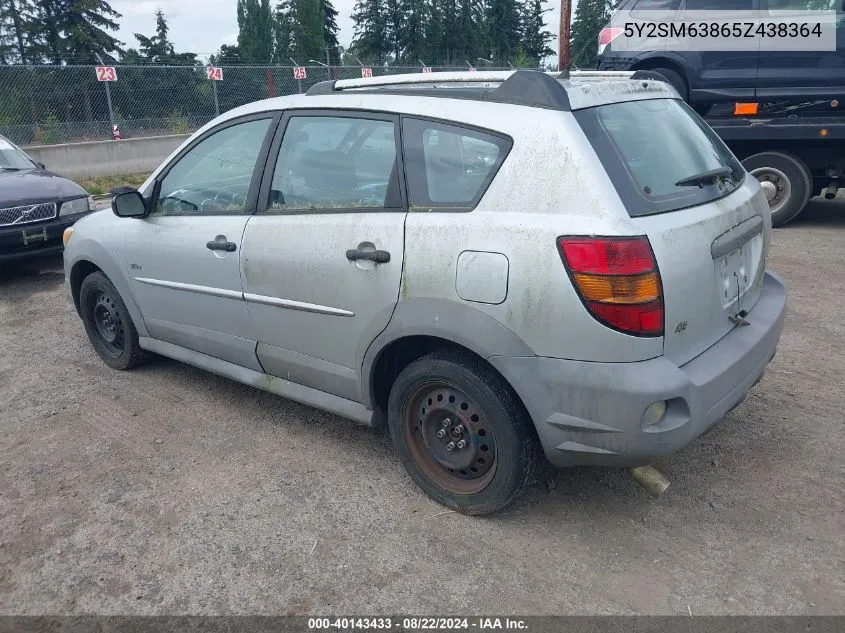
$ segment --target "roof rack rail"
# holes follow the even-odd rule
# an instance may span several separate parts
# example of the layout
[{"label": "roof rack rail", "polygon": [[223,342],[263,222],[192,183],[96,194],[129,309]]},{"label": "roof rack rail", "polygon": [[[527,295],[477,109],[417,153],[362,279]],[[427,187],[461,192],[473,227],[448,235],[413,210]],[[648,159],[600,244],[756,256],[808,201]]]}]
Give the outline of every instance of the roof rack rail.
[{"label": "roof rack rail", "polygon": [[512,75],[518,71],[507,71],[484,71],[480,72],[454,71],[431,73],[418,73],[387,75],[368,78],[337,80],[335,84],[335,90],[375,87],[379,86],[454,83],[471,83],[504,82]]},{"label": "roof rack rail", "polygon": [[351,90],[359,90],[395,86],[411,89],[426,87],[436,88],[445,84],[475,84],[496,83],[500,84],[480,94],[479,98],[488,101],[568,111],[571,105],[564,86],[556,79],[557,73],[527,70],[507,71],[420,73],[392,75],[368,78],[318,82],[308,90],[307,95],[325,95]]}]

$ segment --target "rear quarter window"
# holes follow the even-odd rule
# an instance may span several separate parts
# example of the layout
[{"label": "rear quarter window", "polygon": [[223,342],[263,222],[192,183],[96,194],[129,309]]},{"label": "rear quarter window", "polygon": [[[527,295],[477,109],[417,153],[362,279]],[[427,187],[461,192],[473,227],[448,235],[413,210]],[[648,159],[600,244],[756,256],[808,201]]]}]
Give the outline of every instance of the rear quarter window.
[{"label": "rear quarter window", "polygon": [[431,208],[470,210],[474,208],[486,191],[511,148],[513,142],[506,137],[475,129],[432,121],[404,117],[402,123],[403,151],[410,210]]},{"label": "rear quarter window", "polygon": [[[573,112],[600,159],[631,217],[677,210],[706,203],[729,194],[743,183],[745,170],[719,137],[692,109],[678,99],[655,99],[608,104]],[[724,167],[730,168],[730,175],[701,185],[681,185],[677,183],[693,176]]]}]

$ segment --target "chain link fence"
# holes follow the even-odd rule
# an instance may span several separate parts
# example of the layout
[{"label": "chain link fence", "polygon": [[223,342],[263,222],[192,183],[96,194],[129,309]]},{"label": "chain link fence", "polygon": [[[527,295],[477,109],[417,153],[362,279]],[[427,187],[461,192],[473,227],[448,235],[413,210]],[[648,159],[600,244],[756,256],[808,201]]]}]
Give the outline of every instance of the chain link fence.
[{"label": "chain link fence", "polygon": [[[223,66],[221,81],[209,81],[206,66],[116,66],[116,81],[98,81],[95,66],[32,66],[0,65],[0,134],[21,146],[65,143],[110,139],[112,123],[118,124],[124,138],[190,133],[221,113],[246,103],[270,97],[305,92],[315,83],[329,79],[361,78],[363,69],[358,66],[306,66],[304,79],[296,79],[293,66]],[[372,76],[420,72],[420,67],[391,67],[372,67]],[[467,67],[433,67],[432,72],[467,70]]]}]

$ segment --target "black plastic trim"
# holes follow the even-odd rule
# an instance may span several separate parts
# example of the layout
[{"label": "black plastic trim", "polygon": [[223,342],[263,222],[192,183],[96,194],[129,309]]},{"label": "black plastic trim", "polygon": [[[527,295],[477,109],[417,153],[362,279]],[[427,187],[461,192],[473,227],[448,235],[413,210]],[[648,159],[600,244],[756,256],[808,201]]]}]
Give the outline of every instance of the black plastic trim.
[{"label": "black plastic trim", "polygon": [[313,85],[306,93],[306,95],[321,95],[332,94],[336,92],[335,87],[335,80],[324,80]]}]

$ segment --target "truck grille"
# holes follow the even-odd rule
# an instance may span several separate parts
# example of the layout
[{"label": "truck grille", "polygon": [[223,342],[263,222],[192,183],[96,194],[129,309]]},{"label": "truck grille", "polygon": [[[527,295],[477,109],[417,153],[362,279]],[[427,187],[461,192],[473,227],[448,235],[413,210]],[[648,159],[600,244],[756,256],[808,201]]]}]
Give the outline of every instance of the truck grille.
[{"label": "truck grille", "polygon": [[32,205],[27,205],[15,207],[0,209],[0,226],[17,225],[26,224],[56,217],[57,209],[56,203],[52,202]]}]

